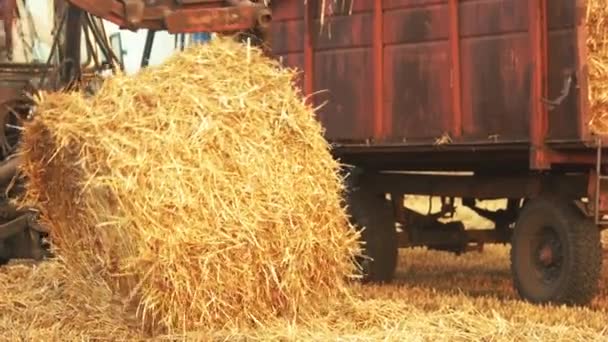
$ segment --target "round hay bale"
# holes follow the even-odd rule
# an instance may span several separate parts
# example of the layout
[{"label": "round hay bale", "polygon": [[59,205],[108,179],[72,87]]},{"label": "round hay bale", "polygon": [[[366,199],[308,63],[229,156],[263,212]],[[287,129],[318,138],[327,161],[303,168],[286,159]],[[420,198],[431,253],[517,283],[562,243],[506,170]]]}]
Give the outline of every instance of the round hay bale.
[{"label": "round hay bale", "polygon": [[42,224],[49,226],[54,247],[70,269],[85,274],[101,274],[109,286],[146,320],[171,330],[256,324],[275,317],[295,318],[304,310],[315,310],[329,299],[348,294],[345,282],[356,271],[351,260],[359,252],[358,235],[350,226],[342,204],[342,181],[338,174],[339,164],[333,159],[319,123],[295,86],[295,74],[259,52],[227,39],[217,39],[208,45],[194,47],[174,56],[160,66],[148,68],[131,77],[119,75],[108,80],[93,98],[76,92],[41,94],[34,121],[25,125],[21,151],[24,162],[22,172],[27,181],[23,204],[40,207]]}]

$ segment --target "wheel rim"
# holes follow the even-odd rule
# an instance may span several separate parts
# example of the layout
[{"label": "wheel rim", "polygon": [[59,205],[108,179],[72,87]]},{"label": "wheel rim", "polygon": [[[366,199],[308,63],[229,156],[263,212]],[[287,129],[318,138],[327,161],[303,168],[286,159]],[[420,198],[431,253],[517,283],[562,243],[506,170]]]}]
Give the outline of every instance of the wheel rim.
[{"label": "wheel rim", "polygon": [[533,264],[537,277],[544,283],[549,285],[555,283],[559,278],[562,272],[563,260],[563,247],[557,231],[551,227],[543,227],[534,237],[532,245],[532,260],[534,260]]}]

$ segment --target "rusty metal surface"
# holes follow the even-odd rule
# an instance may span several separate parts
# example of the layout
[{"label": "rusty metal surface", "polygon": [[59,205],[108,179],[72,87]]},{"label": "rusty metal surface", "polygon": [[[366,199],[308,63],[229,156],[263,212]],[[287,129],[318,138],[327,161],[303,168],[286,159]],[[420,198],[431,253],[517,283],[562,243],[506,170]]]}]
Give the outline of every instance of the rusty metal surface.
[{"label": "rusty metal surface", "polygon": [[531,103],[531,108],[528,120],[530,127],[530,137],[532,148],[530,158],[530,166],[536,169],[550,169],[550,161],[547,154],[547,149],[544,143],[548,130],[548,111],[547,106],[537,99],[547,98],[548,82],[548,41],[547,0],[528,1],[529,8],[528,31],[530,40],[532,69],[532,80],[530,97]]},{"label": "rusty metal surface", "polygon": [[226,7],[228,8],[204,9],[193,9],[173,12],[165,17],[165,21],[167,29],[170,33],[220,32],[244,30],[263,25],[267,23],[271,14],[270,10],[256,7]]},{"label": "rusty metal surface", "polygon": [[66,64],[62,71],[61,80],[63,84],[67,84],[79,78],[80,74],[81,58],[81,48],[84,18],[84,12],[75,6],[70,6],[67,11],[65,32],[66,34],[65,43],[63,47],[63,53],[65,57]]},{"label": "rusty metal surface", "polygon": [[18,15],[17,10],[17,5],[16,0],[0,0],[0,18],[3,22],[4,36],[5,37],[4,48],[6,52],[8,60],[12,60],[13,42],[13,24],[15,19]]},{"label": "rusty metal surface", "polygon": [[141,29],[166,30],[172,33],[185,33],[209,31],[214,32],[224,32],[248,29],[267,25],[271,17],[270,11],[262,4],[257,4],[247,0],[158,0],[154,1],[134,0],[112,0],[108,1],[88,0],[67,0],[72,4],[94,15],[110,21],[122,28],[126,28],[134,30]]},{"label": "rusty metal surface", "polygon": [[43,65],[34,64],[6,63],[0,63],[0,105],[6,102],[17,98],[21,95],[22,91],[30,86],[31,82],[37,79],[47,68]]},{"label": "rusty metal surface", "polygon": [[475,198],[480,199],[492,199],[509,198],[513,199],[532,198],[548,192],[563,195],[569,198],[581,198],[587,196],[588,184],[588,175],[532,175],[528,174],[482,175],[439,175],[417,174],[380,173],[368,175],[365,181],[372,187],[388,193],[397,193],[411,195],[420,195]]},{"label": "rusty metal surface", "polygon": [[[272,40],[274,52],[286,65],[303,69],[304,89],[306,94],[315,93],[315,104],[329,103],[318,112],[329,140],[349,148],[386,147],[392,149],[426,146],[429,151],[436,151],[438,142],[455,145],[501,149],[501,144],[522,143],[529,146],[523,150],[531,168],[540,169],[569,160],[568,152],[553,151],[562,142],[574,143],[588,141],[586,91],[577,86],[586,84],[584,12],[584,0],[549,1],[545,0],[497,0],[491,1],[419,0],[361,1],[339,0],[322,30],[318,14],[320,1],[307,1],[307,11],[301,2],[283,1],[273,2]],[[556,99],[560,94],[567,74],[575,74],[575,88],[560,105],[549,112],[542,99]],[[572,160],[592,160],[576,157]]]}]

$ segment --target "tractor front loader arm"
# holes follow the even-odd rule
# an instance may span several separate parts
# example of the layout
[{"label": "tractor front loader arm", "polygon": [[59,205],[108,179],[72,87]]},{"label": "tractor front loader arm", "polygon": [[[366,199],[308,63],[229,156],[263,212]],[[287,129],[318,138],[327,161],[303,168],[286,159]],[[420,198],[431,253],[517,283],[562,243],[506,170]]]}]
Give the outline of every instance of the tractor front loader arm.
[{"label": "tractor front loader arm", "polygon": [[91,14],[114,23],[122,28],[133,30],[144,29],[157,30],[165,30],[171,33],[218,32],[228,32],[246,30],[258,28],[264,29],[268,26],[272,18],[270,9],[262,1],[256,2],[249,0],[158,0],[154,1],[138,0],[67,0],[73,5]]}]

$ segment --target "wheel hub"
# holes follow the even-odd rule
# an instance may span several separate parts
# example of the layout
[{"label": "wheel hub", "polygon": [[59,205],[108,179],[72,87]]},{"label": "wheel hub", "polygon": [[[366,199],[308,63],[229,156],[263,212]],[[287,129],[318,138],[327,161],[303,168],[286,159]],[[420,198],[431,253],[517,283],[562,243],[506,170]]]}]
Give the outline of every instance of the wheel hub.
[{"label": "wheel hub", "polygon": [[548,244],[544,244],[541,248],[539,252],[539,260],[543,266],[547,267],[551,265],[554,261],[554,252],[550,245]]},{"label": "wheel hub", "polygon": [[543,232],[538,237],[538,242],[536,251],[537,269],[544,280],[550,282],[556,279],[560,275],[562,254],[561,243],[559,238],[554,230],[550,228],[545,228]]}]

